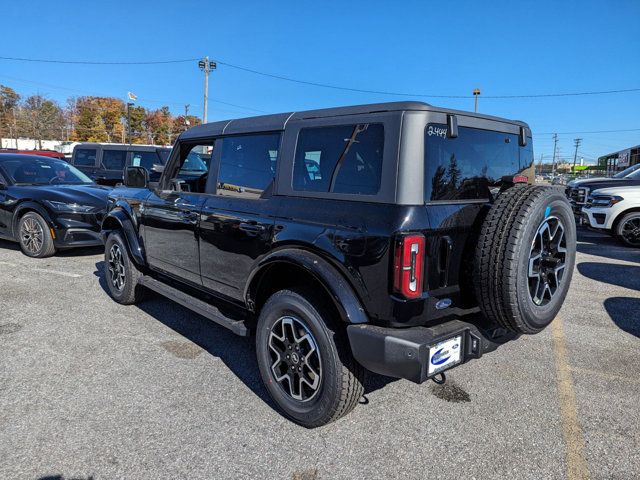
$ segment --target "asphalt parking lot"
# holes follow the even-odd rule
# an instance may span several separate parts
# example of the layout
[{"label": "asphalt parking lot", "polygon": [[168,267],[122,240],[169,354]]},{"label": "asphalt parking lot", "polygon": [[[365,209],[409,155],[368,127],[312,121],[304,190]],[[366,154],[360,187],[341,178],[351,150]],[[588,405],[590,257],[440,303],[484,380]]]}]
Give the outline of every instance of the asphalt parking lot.
[{"label": "asphalt parking lot", "polygon": [[355,411],[332,425],[309,431],[285,420],[274,409],[259,378],[253,344],[161,297],[151,296],[138,307],[121,307],[108,297],[102,283],[103,260],[100,249],[71,252],[38,262],[21,255],[16,245],[0,241],[0,479],[207,478],[344,479],[367,478],[606,478],[627,479],[640,477],[640,253],[598,233],[582,231],[572,289],[559,317],[543,333],[516,341],[483,358],[451,371],[445,387],[429,383],[421,385],[375,376],[369,378],[365,397]]}]

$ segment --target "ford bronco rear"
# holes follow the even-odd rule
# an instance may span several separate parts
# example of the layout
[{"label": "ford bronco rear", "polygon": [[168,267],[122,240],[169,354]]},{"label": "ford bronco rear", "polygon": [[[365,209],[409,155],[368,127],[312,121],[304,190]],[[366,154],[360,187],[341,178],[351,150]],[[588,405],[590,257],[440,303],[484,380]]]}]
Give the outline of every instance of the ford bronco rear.
[{"label": "ford bronco rear", "polygon": [[[107,283],[113,299],[124,304],[138,303],[147,287],[242,335],[255,334],[258,363],[265,386],[285,415],[308,428],[323,425],[349,412],[362,396],[365,370],[418,382],[445,379],[444,371],[486,354],[522,334],[538,333],[554,319],[568,291],[575,258],[575,226],[571,209],[561,190],[528,185],[533,176],[533,154],[530,128],[519,122],[407,102],[348,107],[273,115],[213,123],[192,128],[180,135],[158,184],[149,184],[148,173],[142,167],[129,167],[123,185],[112,192],[103,229]],[[207,170],[185,171],[184,166],[193,155],[208,156]]]}]

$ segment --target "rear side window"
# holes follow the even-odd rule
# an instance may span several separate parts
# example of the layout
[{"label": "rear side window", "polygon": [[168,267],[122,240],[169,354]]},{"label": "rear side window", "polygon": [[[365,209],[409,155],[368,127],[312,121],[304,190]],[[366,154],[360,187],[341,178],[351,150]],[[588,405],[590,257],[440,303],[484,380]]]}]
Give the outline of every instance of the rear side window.
[{"label": "rear side window", "polygon": [[126,150],[103,150],[103,154],[102,163],[106,170],[123,170],[125,166],[127,153]]},{"label": "rear side window", "polygon": [[489,199],[493,188],[498,188],[503,177],[513,177],[530,167],[533,161],[533,155],[531,138],[528,138],[527,147],[519,147],[518,135],[466,127],[458,127],[458,138],[447,138],[447,125],[431,124],[425,128],[425,201]]},{"label": "rear side window", "polygon": [[276,170],[276,164],[280,140],[280,132],[270,134],[247,135],[227,137],[222,140],[222,147],[217,190],[217,194],[246,198],[258,198],[274,179]]},{"label": "rear side window", "polygon": [[384,147],[384,128],[382,124],[357,124],[353,125],[322,127],[301,129],[298,139],[294,164],[293,185],[294,190],[302,191],[373,195],[379,191]]},{"label": "rear side window", "polygon": [[95,166],[96,156],[97,149],[76,149],[75,153],[75,157],[73,163],[76,166],[82,166],[91,167]]},{"label": "rear side window", "polygon": [[163,165],[164,163],[161,159],[156,152],[151,151],[149,152],[132,152],[132,156],[131,165],[143,167],[149,171],[153,170],[154,165]]}]

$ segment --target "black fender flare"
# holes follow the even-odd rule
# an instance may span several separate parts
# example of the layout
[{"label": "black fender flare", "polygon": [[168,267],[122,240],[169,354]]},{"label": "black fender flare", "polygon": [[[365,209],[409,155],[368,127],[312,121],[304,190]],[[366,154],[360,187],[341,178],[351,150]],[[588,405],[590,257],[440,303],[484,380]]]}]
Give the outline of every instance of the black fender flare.
[{"label": "black fender flare", "polygon": [[128,212],[120,207],[116,207],[109,212],[103,219],[101,227],[101,234],[105,243],[108,236],[108,234],[117,229],[112,227],[114,221],[124,233],[125,241],[130,254],[136,264],[143,267],[146,266],[146,258],[143,245],[134,222]]},{"label": "black fender flare", "polygon": [[52,220],[50,215],[44,206],[36,202],[32,201],[25,201],[27,202],[20,203],[18,207],[14,210],[12,222],[12,228],[11,232],[14,237],[16,237],[17,230],[18,224],[18,219],[22,216],[21,212],[25,210],[34,211],[43,217],[47,223],[51,227],[56,226]]},{"label": "black fender flare", "polygon": [[340,272],[327,261],[315,253],[306,250],[286,248],[273,252],[260,260],[249,276],[246,285],[244,295],[247,304],[252,308],[255,304],[256,292],[263,274],[272,266],[278,263],[287,263],[301,268],[315,278],[324,288],[331,297],[343,320],[350,324],[359,324],[368,323],[369,320],[360,300],[352,287]]}]

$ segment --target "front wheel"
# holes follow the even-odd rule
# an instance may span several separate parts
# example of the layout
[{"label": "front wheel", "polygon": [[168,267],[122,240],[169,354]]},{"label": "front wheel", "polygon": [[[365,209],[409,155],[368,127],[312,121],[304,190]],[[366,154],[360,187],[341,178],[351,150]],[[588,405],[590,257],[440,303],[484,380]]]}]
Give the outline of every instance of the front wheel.
[{"label": "front wheel", "polygon": [[42,216],[35,212],[27,212],[20,220],[18,226],[19,240],[21,249],[24,254],[30,257],[37,258],[44,258],[52,256],[56,251],[50,229],[45,220]]},{"label": "front wheel", "polygon": [[363,393],[364,370],[353,358],[344,328],[330,311],[324,307],[324,302],[309,289],[279,291],[270,297],[262,309],[259,317],[256,338],[256,349],[258,364],[263,381],[272,398],[287,417],[308,428],[321,426],[336,420],[352,410]]},{"label": "front wheel", "polygon": [[616,236],[627,246],[639,248],[640,246],[640,212],[632,212],[625,215],[618,223],[615,230]]},{"label": "front wheel", "polygon": [[126,305],[134,304],[141,300],[143,291],[142,287],[138,285],[138,280],[141,276],[140,272],[129,256],[128,251],[120,232],[115,231],[110,233],[105,244],[105,274],[108,291],[113,299],[118,303]]}]

